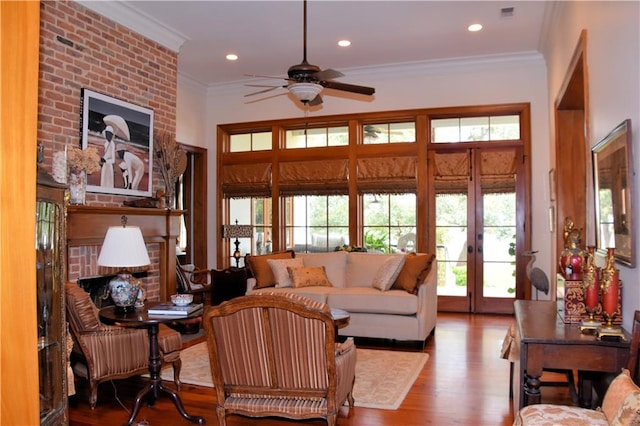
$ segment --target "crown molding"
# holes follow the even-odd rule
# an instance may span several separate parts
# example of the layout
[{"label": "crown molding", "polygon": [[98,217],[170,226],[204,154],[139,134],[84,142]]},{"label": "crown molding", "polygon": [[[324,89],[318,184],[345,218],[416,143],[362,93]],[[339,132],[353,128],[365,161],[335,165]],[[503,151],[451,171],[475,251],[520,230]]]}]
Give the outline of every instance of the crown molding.
[{"label": "crown molding", "polygon": [[129,4],[119,1],[75,0],[76,2],[89,9],[150,39],[162,45],[175,52],[179,52],[181,46],[191,38],[179,32]]},{"label": "crown molding", "polygon": [[[520,67],[526,64],[530,66],[545,66],[544,56],[538,51],[521,52],[504,54],[484,55],[466,57],[428,60],[420,61],[347,68],[341,70],[351,78],[356,79],[362,76],[393,75],[393,77],[432,74],[439,74],[458,71],[480,70],[497,66],[506,67]],[[223,92],[227,89],[232,90],[247,84],[248,79],[242,79],[228,82],[216,83],[206,86],[209,92]]]}]

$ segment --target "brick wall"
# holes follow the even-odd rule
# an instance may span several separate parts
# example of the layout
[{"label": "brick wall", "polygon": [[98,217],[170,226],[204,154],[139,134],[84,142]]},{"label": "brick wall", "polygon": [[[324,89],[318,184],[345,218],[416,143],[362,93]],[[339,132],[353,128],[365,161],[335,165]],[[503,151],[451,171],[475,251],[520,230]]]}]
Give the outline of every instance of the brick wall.
[{"label": "brick wall", "polygon": [[[80,146],[81,89],[85,88],[154,110],[154,133],[165,130],[175,134],[177,83],[177,53],[170,50],[74,2],[68,1],[41,1],[38,141],[45,147],[43,167],[46,171],[51,171],[53,153],[64,150],[66,144]],[[81,276],[98,275],[96,260],[98,247],[88,248],[75,248],[69,252],[69,268],[68,279],[74,280]],[[119,195],[88,193],[86,199],[88,205],[111,206],[120,206],[127,197]],[[150,294],[157,294],[158,278],[158,255],[157,244],[147,244],[153,267],[149,274],[152,279],[147,283]],[[156,161],[152,174],[152,192],[164,187],[158,167]]]}]

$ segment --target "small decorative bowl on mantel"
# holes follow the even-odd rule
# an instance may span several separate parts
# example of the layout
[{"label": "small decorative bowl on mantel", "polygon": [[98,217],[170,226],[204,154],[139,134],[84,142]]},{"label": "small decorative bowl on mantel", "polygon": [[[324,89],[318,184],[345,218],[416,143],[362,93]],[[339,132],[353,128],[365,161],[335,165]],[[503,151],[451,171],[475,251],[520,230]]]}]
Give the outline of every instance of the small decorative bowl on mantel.
[{"label": "small decorative bowl on mantel", "polygon": [[193,302],[193,294],[175,294],[170,296],[171,300],[172,303],[178,306],[186,306]]}]

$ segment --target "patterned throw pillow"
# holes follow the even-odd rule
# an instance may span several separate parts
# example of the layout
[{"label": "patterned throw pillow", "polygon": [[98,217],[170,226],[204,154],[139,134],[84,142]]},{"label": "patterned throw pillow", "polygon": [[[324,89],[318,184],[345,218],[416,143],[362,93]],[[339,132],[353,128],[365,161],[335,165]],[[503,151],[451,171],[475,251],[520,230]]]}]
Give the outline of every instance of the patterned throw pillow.
[{"label": "patterned throw pillow", "polygon": [[297,288],[313,286],[324,286],[331,287],[332,285],[327,276],[324,266],[318,267],[287,267],[292,283],[292,288]]},{"label": "patterned throw pillow", "polygon": [[633,418],[637,421],[640,416],[638,409],[640,405],[640,390],[637,385],[633,382],[627,369],[623,369],[621,373],[612,381],[604,396],[602,410],[611,425],[626,425],[639,424],[633,422]]},{"label": "patterned throw pillow", "polygon": [[372,287],[384,291],[389,290],[395,281],[403,267],[405,260],[405,256],[399,255],[395,255],[385,260],[379,267],[373,280]]},{"label": "patterned throw pillow", "polygon": [[245,258],[245,264],[253,277],[256,279],[256,283],[255,288],[273,287],[275,284],[275,278],[271,269],[266,259],[290,259],[295,257],[295,253],[292,251],[286,251],[284,252],[280,252],[263,255],[256,255],[258,256],[248,255]]},{"label": "patterned throw pillow", "polygon": [[267,263],[268,263],[271,269],[274,276],[275,282],[275,287],[291,287],[292,285],[291,279],[288,272],[287,267],[304,267],[303,260],[300,258],[293,258],[291,259],[267,259]]},{"label": "patterned throw pillow", "polygon": [[418,286],[424,279],[429,272],[435,256],[427,253],[422,254],[410,253],[405,256],[405,263],[391,289],[401,289],[413,294],[415,294]]}]

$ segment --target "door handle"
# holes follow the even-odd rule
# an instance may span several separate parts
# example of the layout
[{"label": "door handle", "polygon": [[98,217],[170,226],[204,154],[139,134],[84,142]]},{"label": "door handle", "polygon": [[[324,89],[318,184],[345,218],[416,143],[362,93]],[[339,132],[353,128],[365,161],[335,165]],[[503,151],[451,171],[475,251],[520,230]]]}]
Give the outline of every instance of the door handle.
[{"label": "door handle", "polygon": [[479,246],[477,250],[478,252],[478,253],[482,254],[483,250],[482,246]]},{"label": "door handle", "polygon": [[468,245],[467,250],[468,253],[473,253],[473,247],[472,245]]}]

